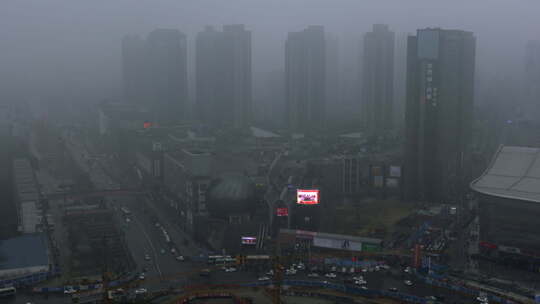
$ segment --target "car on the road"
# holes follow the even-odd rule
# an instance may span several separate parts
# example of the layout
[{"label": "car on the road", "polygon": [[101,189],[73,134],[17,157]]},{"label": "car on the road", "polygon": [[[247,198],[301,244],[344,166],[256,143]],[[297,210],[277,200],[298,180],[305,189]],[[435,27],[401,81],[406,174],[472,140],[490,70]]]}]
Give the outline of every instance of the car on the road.
[{"label": "car on the road", "polygon": [[367,283],[367,281],[363,280],[356,280],[355,283],[357,285],[366,285]]},{"label": "car on the road", "polygon": [[131,222],[131,219],[130,218],[126,218],[125,222],[126,220],[126,224],[127,223]]},{"label": "car on the road", "polygon": [[306,276],[309,277],[319,277],[319,274],[315,273],[310,273]]},{"label": "car on the road", "polygon": [[356,280],[362,280],[365,278],[362,276],[355,276],[351,279]]},{"label": "car on the road", "polygon": [[488,303],[488,298],[485,296],[478,296],[477,298],[476,296],[476,300],[482,303]]},{"label": "car on the road", "polygon": [[410,273],[411,272],[411,268],[410,267],[406,267],[404,270],[405,273]]},{"label": "car on the road", "polygon": [[64,294],[72,294],[77,292],[76,290],[71,287],[66,288],[64,290]]},{"label": "car on the road", "polygon": [[331,278],[335,278],[338,276],[334,273],[328,273],[324,275],[326,276],[324,277]]},{"label": "car on the road", "polygon": [[236,272],[237,270],[237,269],[233,267],[228,267],[230,268],[226,268],[225,271],[226,272]]},{"label": "car on the road", "polygon": [[287,275],[294,275],[296,274],[296,270],[292,269],[287,269],[285,273]]},{"label": "car on the road", "polygon": [[365,268],[362,268],[361,271],[362,273],[366,273],[369,271]]},{"label": "car on the road", "polygon": [[266,281],[270,280],[270,278],[266,276],[261,276],[263,277],[259,277],[258,280],[261,281]]},{"label": "car on the road", "polygon": [[171,248],[170,253],[171,251],[171,254],[175,255],[176,253],[176,249],[175,248]]},{"label": "car on the road", "polygon": [[155,227],[159,228],[160,227],[160,223],[158,222],[156,222],[155,225]]},{"label": "car on the road", "polygon": [[367,290],[368,289],[367,286],[363,285],[360,287],[360,288],[364,290]]},{"label": "car on the road", "polygon": [[302,263],[298,263],[296,266],[297,269],[299,270],[303,270],[305,269],[305,265]]},{"label": "car on the road", "polygon": [[141,273],[138,278],[140,279],[138,280],[145,280],[145,273]]},{"label": "car on the road", "polygon": [[274,271],[272,269],[267,272],[266,273],[267,276],[273,276],[274,275]]},{"label": "car on the road", "polygon": [[136,295],[146,294],[147,293],[147,289],[145,288],[138,288],[140,289],[136,289],[135,292]]},{"label": "car on the road", "polygon": [[336,270],[336,266],[332,266],[331,269],[332,272],[335,272]]},{"label": "car on the road", "polygon": [[144,260],[145,259],[146,261],[150,261],[151,259],[149,254],[145,254]]},{"label": "car on the road", "polygon": [[408,286],[413,286],[413,282],[410,280],[406,280],[405,279],[404,284]]},{"label": "car on the road", "polygon": [[397,292],[398,290],[398,289],[394,287],[391,287],[387,289],[392,292]]},{"label": "car on the road", "polygon": [[180,255],[178,257],[177,255],[175,259],[178,261],[184,261],[185,260],[184,256]]}]

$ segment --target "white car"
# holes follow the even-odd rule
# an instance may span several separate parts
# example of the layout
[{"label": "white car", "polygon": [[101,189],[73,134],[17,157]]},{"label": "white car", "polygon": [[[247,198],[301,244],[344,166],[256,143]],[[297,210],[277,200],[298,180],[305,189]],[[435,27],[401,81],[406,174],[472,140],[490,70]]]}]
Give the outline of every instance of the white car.
[{"label": "white car", "polygon": [[179,261],[184,261],[185,260],[183,256],[181,255],[180,255],[176,257],[176,260]]},{"label": "white car", "polygon": [[367,283],[367,281],[363,280],[356,280],[355,283],[357,285],[366,285]]},{"label": "white car", "polygon": [[70,287],[71,288],[68,288],[64,289],[64,294],[72,294],[77,292],[76,290]]},{"label": "white car", "polygon": [[138,280],[145,280],[145,274],[143,273],[141,273],[138,278],[140,279]]},{"label": "white car", "polygon": [[325,277],[330,278],[335,278],[338,276],[334,273],[327,273],[325,276]]},{"label": "white car", "polygon": [[238,270],[236,268],[232,267],[228,268],[227,269],[226,267],[225,272],[235,272]]},{"label": "white car", "polygon": [[368,290],[367,286],[363,285],[364,286],[359,287],[364,290]]},{"label": "white car", "polygon": [[406,267],[404,270],[405,273],[410,273],[411,272],[411,268],[410,267]]},{"label": "white car", "polygon": [[362,280],[365,278],[362,276],[356,276],[352,278],[352,279],[357,281]]},{"label": "white car", "polygon": [[270,278],[266,276],[262,276],[264,277],[259,277],[258,280],[261,281],[266,281],[270,280]]},{"label": "white car", "polygon": [[311,277],[318,277],[320,276],[316,273],[310,273],[306,276]]},{"label": "white car", "polygon": [[485,296],[479,296],[475,299],[478,301],[482,303],[488,303],[488,298]]},{"label": "white car", "polygon": [[285,273],[287,275],[294,275],[296,274],[296,270],[292,269],[287,269]]},{"label": "white car", "polygon": [[363,273],[367,273],[369,271],[365,268],[362,268],[361,272]]},{"label": "white car", "polygon": [[270,271],[266,272],[266,275],[270,276],[274,275],[274,271],[272,270],[268,270]]},{"label": "white car", "polygon": [[136,295],[145,294],[147,293],[147,289],[145,288],[140,288],[136,290],[135,289],[135,293]]},{"label": "white car", "polygon": [[404,283],[405,285],[409,286],[413,286],[413,282],[409,280],[405,280]]},{"label": "white car", "polygon": [[150,261],[151,257],[150,259],[150,256],[147,254],[146,253],[144,258],[146,261]]}]

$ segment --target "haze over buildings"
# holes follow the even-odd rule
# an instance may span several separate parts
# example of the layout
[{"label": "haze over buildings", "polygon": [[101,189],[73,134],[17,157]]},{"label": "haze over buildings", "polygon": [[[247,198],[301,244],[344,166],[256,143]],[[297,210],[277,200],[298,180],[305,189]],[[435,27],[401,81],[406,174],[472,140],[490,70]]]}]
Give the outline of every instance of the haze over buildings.
[{"label": "haze over buildings", "polygon": [[285,45],[286,101],[287,105],[288,125],[290,132],[297,133],[311,133],[323,130],[325,125],[326,73],[326,51],[324,29],[322,26],[311,26],[300,32],[290,32]]},{"label": "haze over buildings", "polygon": [[361,98],[362,106],[362,123],[369,134],[381,135],[393,128],[394,124],[394,107],[393,103],[394,93],[394,55],[395,37],[394,32],[390,31],[387,25],[375,24],[371,32],[366,33],[364,37],[363,65],[362,82],[362,94]]},{"label": "haze over buildings", "polygon": [[431,201],[457,201],[470,180],[470,161],[472,133],[475,57],[476,40],[473,33],[459,30],[429,29],[417,30],[417,36],[409,36],[407,52],[407,97],[406,120],[406,146],[405,151],[406,165],[406,197]]},{"label": "haze over buildings", "polygon": [[250,126],[252,118],[252,83],[251,32],[246,30],[243,25],[225,25],[222,32],[215,31],[212,27],[206,27],[204,31],[198,33],[196,40],[196,109],[200,119],[206,123],[215,126],[232,126],[237,128]]},{"label": "haze over buildings", "polygon": [[[117,297],[117,302],[145,302],[158,293],[193,300],[199,295],[223,297],[224,290],[207,289],[234,282],[231,298],[263,303],[247,293],[267,296],[262,290],[287,296],[286,303],[295,303],[292,297],[333,297],[334,302],[350,302],[364,296],[390,297],[399,302],[483,302],[531,303],[540,281],[540,233],[536,227],[540,213],[540,29],[539,0],[406,0],[196,0],[103,0],[83,1],[61,0],[2,1],[0,8],[0,284],[47,294],[37,302],[57,304],[85,295]],[[16,302],[35,302],[19,291]],[[0,298],[14,288],[0,289]]]},{"label": "haze over buildings", "polygon": [[122,42],[124,89],[124,100],[128,103],[132,103],[150,111],[151,115],[147,120],[162,124],[174,124],[188,117],[188,100],[187,65],[187,48],[185,35],[176,29],[158,29],[151,32],[145,41],[135,36],[126,36]]}]

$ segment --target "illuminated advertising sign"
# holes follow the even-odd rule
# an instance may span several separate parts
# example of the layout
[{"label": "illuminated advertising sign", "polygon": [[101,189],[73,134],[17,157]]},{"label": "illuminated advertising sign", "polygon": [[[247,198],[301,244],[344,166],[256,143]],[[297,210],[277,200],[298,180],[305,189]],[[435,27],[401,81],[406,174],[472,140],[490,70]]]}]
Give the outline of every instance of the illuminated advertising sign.
[{"label": "illuminated advertising sign", "polygon": [[297,204],[312,205],[319,204],[319,190],[304,190],[298,189],[297,192]]},{"label": "illuminated advertising sign", "polygon": [[241,243],[244,245],[255,245],[257,241],[256,237],[241,237]]},{"label": "illuminated advertising sign", "polygon": [[392,177],[401,177],[401,167],[399,166],[390,166],[390,170],[389,175]]},{"label": "illuminated advertising sign", "polygon": [[276,213],[278,217],[287,216],[288,216],[288,208],[277,208],[277,209]]}]

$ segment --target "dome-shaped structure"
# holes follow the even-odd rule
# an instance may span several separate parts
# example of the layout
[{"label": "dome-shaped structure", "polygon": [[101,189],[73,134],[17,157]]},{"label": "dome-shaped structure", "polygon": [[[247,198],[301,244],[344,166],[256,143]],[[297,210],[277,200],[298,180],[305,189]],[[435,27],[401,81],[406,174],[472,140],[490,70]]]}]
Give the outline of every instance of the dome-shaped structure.
[{"label": "dome-shaped structure", "polygon": [[247,177],[239,174],[227,174],[211,182],[206,196],[207,198],[207,207],[209,212],[212,217],[221,218],[234,214],[244,214],[253,212],[255,206],[257,201],[256,188],[254,182]]}]

